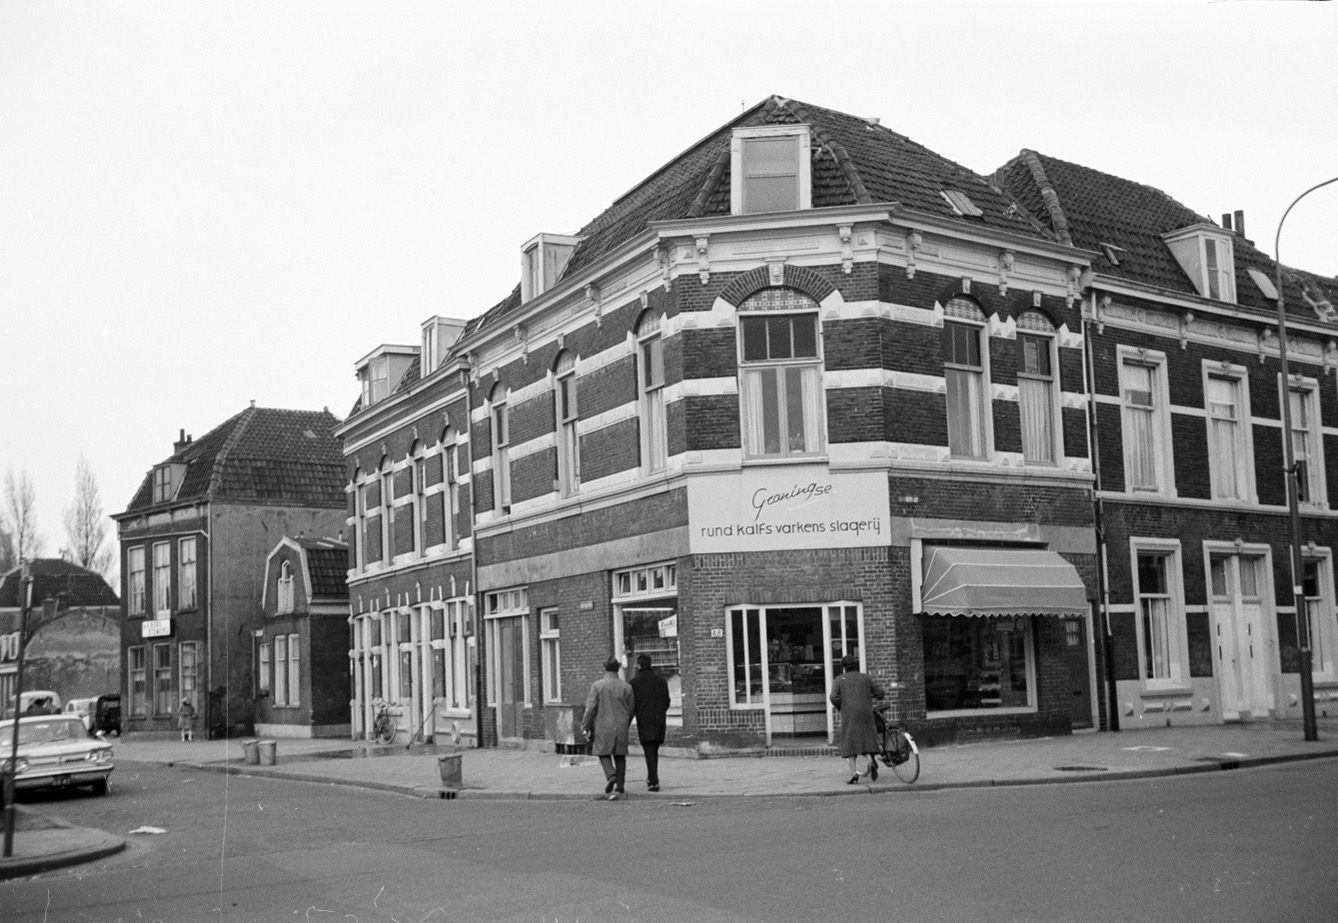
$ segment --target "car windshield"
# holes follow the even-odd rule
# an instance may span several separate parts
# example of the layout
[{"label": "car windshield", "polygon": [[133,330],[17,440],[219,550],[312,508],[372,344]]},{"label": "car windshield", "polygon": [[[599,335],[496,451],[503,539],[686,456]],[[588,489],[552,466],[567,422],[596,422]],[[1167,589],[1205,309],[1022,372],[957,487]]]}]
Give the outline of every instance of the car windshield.
[{"label": "car windshield", "polygon": [[[61,718],[39,720],[25,719],[19,725],[19,745],[87,739],[88,735],[79,719]],[[0,728],[0,747],[13,745],[13,722]]]}]

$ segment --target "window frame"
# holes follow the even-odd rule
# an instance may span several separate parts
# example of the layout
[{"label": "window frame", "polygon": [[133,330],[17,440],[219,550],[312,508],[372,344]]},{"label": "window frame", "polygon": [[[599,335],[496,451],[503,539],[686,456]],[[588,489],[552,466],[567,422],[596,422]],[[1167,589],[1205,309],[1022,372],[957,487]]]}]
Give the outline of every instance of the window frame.
[{"label": "window frame", "polygon": [[[1019,380],[1019,418],[1023,459],[1026,464],[1058,466],[1063,458],[1062,433],[1062,412],[1059,393],[1058,339],[1053,327],[1046,318],[1049,331],[1019,327],[1016,334],[1017,373]],[[1030,457],[1028,451],[1028,407],[1036,403],[1025,400],[1022,394],[1023,381],[1041,382],[1045,392],[1044,407],[1048,416],[1045,422],[1049,434],[1048,447],[1049,457]],[[1028,340],[1044,345],[1046,359],[1049,366],[1048,373],[1033,372],[1025,369],[1025,345]],[[1040,312],[1024,312],[1023,317],[1033,313]]]},{"label": "window frame", "polygon": [[638,322],[634,334],[638,392],[641,466],[644,473],[654,473],[664,470],[668,465],[667,438],[667,426],[665,393],[663,317],[658,313],[649,311],[644,313]]},{"label": "window frame", "polygon": [[[943,359],[945,390],[945,416],[947,427],[949,456],[955,461],[988,461],[993,457],[992,399],[988,320],[983,315],[980,321],[954,315],[943,319]],[[970,375],[974,383],[971,387],[979,406],[979,418],[963,421],[972,432],[963,436],[973,436],[980,441],[980,452],[976,454],[954,448],[954,407],[962,401],[954,399],[954,392],[961,388],[961,384],[953,385],[963,377],[953,372]],[[953,329],[974,330],[979,359],[979,366],[956,361],[952,356],[950,333]]]},{"label": "window frame", "polygon": [[1338,680],[1338,605],[1334,598],[1333,554],[1328,548],[1318,548],[1314,551],[1304,551],[1302,560],[1303,568],[1315,567],[1314,588],[1319,592],[1312,594],[1308,586],[1310,579],[1303,574],[1302,591],[1304,595],[1312,656],[1312,677],[1327,682]]},{"label": "window frame", "polygon": [[288,658],[287,649],[287,634],[275,634],[271,640],[273,676],[271,684],[272,704],[276,707],[288,707],[287,696],[288,692],[287,671]]},{"label": "window frame", "polygon": [[[1278,383],[1280,400],[1290,400],[1292,394],[1298,394],[1300,407],[1304,409],[1308,425],[1303,429],[1298,428],[1296,407],[1290,407],[1291,433],[1283,433],[1283,439],[1292,439],[1292,454],[1294,464],[1302,461],[1296,450],[1295,438],[1298,432],[1304,432],[1309,449],[1305,462],[1305,475],[1304,484],[1298,477],[1298,506],[1304,509],[1328,509],[1328,504],[1319,385],[1316,378],[1293,374],[1289,382],[1284,383],[1279,372]],[[1284,484],[1288,492],[1291,486]]]},{"label": "window frame", "polygon": [[561,653],[560,616],[558,607],[548,607],[539,609],[539,635],[541,651],[540,663],[541,683],[542,687],[541,698],[544,705],[562,702]]},{"label": "window frame", "polygon": [[127,615],[133,617],[142,617],[146,615],[146,573],[145,546],[138,545],[127,549]]},{"label": "window frame", "polygon": [[[824,338],[819,304],[809,296],[787,286],[774,286],[754,293],[739,306],[736,316],[736,352],[742,448],[745,460],[821,459],[827,452]],[[771,355],[771,331],[775,321],[789,319],[789,355]],[[812,324],[813,355],[796,355],[794,330],[797,319]],[[758,324],[765,333],[767,355],[762,358],[749,358],[750,330],[756,330]],[[765,299],[778,296],[769,294],[780,291],[793,292],[795,304],[769,308]],[[791,407],[791,386],[797,383],[800,405],[797,409],[799,433],[792,431],[796,409]],[[776,432],[777,451],[767,451],[768,425]],[[793,448],[796,434],[803,438],[804,447]],[[799,373],[796,379],[791,378],[792,371]],[[775,407],[767,407],[769,398]]]},{"label": "window frame", "polygon": [[172,644],[168,642],[152,644],[153,673],[152,702],[154,716],[165,716],[174,714],[174,694],[172,683],[174,676],[174,667],[172,661]]},{"label": "window frame", "polygon": [[184,641],[178,643],[178,671],[179,697],[189,699],[198,712],[202,704],[199,699],[199,657],[200,643],[195,641]]},{"label": "window frame", "polygon": [[[1248,370],[1243,366],[1233,364],[1228,361],[1214,362],[1204,360],[1202,367],[1205,421],[1210,471],[1210,495],[1214,502],[1226,501],[1255,502],[1257,498],[1255,481]],[[1214,402],[1212,398],[1212,384],[1214,380],[1231,382],[1234,389],[1236,415],[1234,419],[1235,433],[1231,449],[1233,455],[1232,473],[1237,485],[1236,494],[1227,496],[1221,493],[1224,465],[1217,447],[1219,441],[1215,429]]]},{"label": "window frame", "polygon": [[493,510],[496,514],[505,515],[510,512],[512,501],[510,461],[510,410],[509,393],[504,389],[489,401],[490,439],[491,443]]},{"label": "window frame", "polygon": [[558,355],[552,374],[556,460],[556,484],[559,497],[568,498],[578,493],[580,488],[580,462],[579,407],[577,380],[577,359],[572,352],[564,350]]},{"label": "window frame", "polygon": [[285,559],[281,562],[279,574],[277,581],[276,604],[276,614],[284,615],[293,613],[295,602],[294,591],[293,570],[291,561]]},{"label": "window frame", "polygon": [[172,601],[171,596],[172,582],[171,541],[152,543],[152,561],[153,567],[152,576],[153,610],[155,617],[160,619],[170,617],[172,610]]},{"label": "window frame", "polygon": [[483,617],[487,634],[486,652],[488,659],[487,706],[495,707],[501,704],[502,661],[502,649],[497,622],[505,618],[518,618],[521,631],[523,708],[533,708],[532,693],[532,680],[533,676],[530,650],[531,616],[528,601],[528,586],[515,586],[509,588],[485,593]]},{"label": "window frame", "polygon": [[198,608],[198,576],[197,567],[198,545],[196,536],[190,536],[179,539],[177,564],[178,578],[178,610],[193,610]]},{"label": "window frame", "polygon": [[[1119,403],[1121,411],[1121,438],[1124,456],[1124,491],[1131,494],[1175,497],[1174,466],[1172,457],[1171,408],[1168,382],[1166,354],[1162,352],[1121,346],[1118,350],[1118,363]],[[1136,467],[1135,446],[1129,437],[1131,416],[1135,412],[1148,412],[1149,429],[1153,441],[1150,449],[1152,470],[1157,482],[1153,487],[1133,486],[1130,472]],[[1148,394],[1153,404],[1145,410],[1129,403],[1129,390],[1125,369],[1131,367],[1147,369],[1150,374]]]},{"label": "window frame", "polygon": [[148,707],[149,703],[148,666],[148,645],[131,645],[127,649],[127,696],[129,703],[128,716],[144,718],[149,716]]},{"label": "window frame", "polygon": [[[731,140],[731,180],[730,185],[731,211],[732,215],[780,213],[811,208],[812,187],[811,138],[809,126],[799,124],[781,125],[734,129]],[[795,149],[795,172],[748,172],[748,158],[746,151],[753,142],[767,142],[791,138]],[[769,179],[793,176],[796,188],[793,207],[779,210],[749,207],[759,193],[749,189],[748,178]]]},{"label": "window frame", "polygon": [[302,698],[300,690],[300,676],[301,646],[299,633],[289,633],[288,638],[288,707],[300,706]]},{"label": "window frame", "polygon": [[[1138,651],[1138,677],[1141,687],[1148,692],[1171,691],[1180,692],[1190,688],[1186,610],[1183,584],[1181,543],[1177,540],[1136,537],[1129,541],[1133,604]],[[1155,669],[1156,652],[1151,648],[1145,621],[1144,599],[1164,599],[1166,603],[1164,639],[1166,644],[1165,660],[1167,676],[1147,676],[1149,666]],[[1161,592],[1146,592],[1141,584],[1139,561],[1141,555],[1161,560],[1165,590]]]}]

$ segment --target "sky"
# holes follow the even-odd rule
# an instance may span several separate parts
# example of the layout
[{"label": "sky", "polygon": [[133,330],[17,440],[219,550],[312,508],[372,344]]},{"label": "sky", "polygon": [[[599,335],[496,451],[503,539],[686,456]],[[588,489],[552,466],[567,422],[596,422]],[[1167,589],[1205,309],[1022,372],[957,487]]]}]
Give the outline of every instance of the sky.
[{"label": "sky", "polygon": [[[198,437],[249,405],[331,411],[342,420],[357,398],[354,363],[381,343],[417,344],[421,321],[435,315],[470,319],[505,297],[519,279],[519,246],[539,232],[573,233],[653,170],[772,93],[870,118],[981,174],[989,174],[1025,147],[1154,186],[1206,217],[1244,210],[1247,235],[1271,255],[1278,220],[1297,195],[1338,173],[1338,69],[1333,63],[1336,4],[1276,0],[842,2],[498,3],[5,0],[0,15],[0,365],[16,389],[0,405],[0,471],[28,472],[37,490],[37,527],[49,556],[67,544],[61,513],[74,502],[76,461],[88,458],[108,514],[124,510],[150,467],[168,457],[180,430]],[[1288,216],[1281,242],[1284,263],[1338,276],[1338,183],[1307,196]]]}]

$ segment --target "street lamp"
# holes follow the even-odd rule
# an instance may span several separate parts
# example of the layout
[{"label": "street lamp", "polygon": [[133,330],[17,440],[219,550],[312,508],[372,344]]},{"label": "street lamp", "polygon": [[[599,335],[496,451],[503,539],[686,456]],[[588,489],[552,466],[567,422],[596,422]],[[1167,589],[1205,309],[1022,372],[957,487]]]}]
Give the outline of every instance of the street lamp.
[{"label": "street lamp", "polygon": [[1287,478],[1294,602],[1297,619],[1301,699],[1304,735],[1306,741],[1318,740],[1314,705],[1311,638],[1308,612],[1305,605],[1299,511],[1299,471],[1295,461],[1291,417],[1290,384],[1285,310],[1280,252],[1280,234],[1286,218],[1294,206],[1309,193],[1338,181],[1338,176],[1308,188],[1289,205],[1279,222],[1275,239],[1276,296],[1281,375],[1283,382],[1282,403],[1284,462]]}]

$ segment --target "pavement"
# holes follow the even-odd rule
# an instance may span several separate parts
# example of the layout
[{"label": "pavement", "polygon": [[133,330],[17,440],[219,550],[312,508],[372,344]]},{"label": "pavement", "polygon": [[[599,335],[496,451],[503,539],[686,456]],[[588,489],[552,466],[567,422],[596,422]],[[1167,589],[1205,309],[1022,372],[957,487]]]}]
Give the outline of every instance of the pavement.
[{"label": "pavement", "polygon": [[[988,741],[923,749],[920,780],[908,786],[883,767],[878,781],[849,785],[845,761],[833,755],[783,756],[765,754],[695,759],[696,754],[661,751],[661,792],[646,791],[644,763],[636,749],[628,759],[627,788],[629,800],[679,803],[726,797],[911,795],[941,789],[1129,780],[1240,769],[1299,760],[1338,757],[1338,719],[1318,719],[1319,741],[1305,742],[1301,722],[1272,720],[1207,727],[1181,727],[1076,733],[1069,736]],[[131,763],[160,764],[188,771],[208,771],[377,790],[431,799],[504,799],[593,800],[603,792],[604,779],[596,757],[557,754],[549,743],[544,749],[464,749],[448,746],[390,744],[332,739],[278,739],[272,765],[249,764],[242,739],[184,742],[136,737],[115,740],[115,758],[120,772]],[[126,848],[119,834],[72,825],[20,803],[11,857],[0,857],[0,879],[19,877],[101,858]],[[443,770],[457,770],[459,780],[443,783]]]}]

